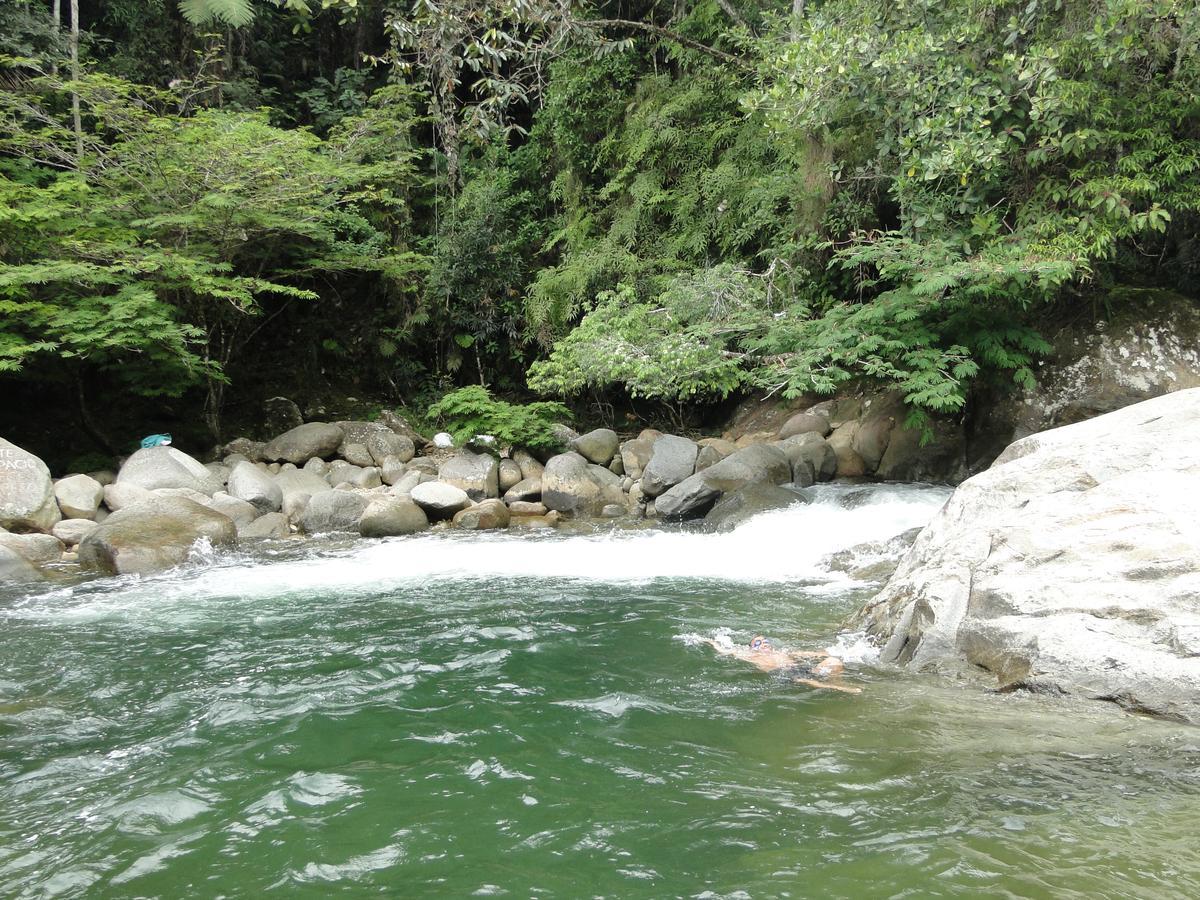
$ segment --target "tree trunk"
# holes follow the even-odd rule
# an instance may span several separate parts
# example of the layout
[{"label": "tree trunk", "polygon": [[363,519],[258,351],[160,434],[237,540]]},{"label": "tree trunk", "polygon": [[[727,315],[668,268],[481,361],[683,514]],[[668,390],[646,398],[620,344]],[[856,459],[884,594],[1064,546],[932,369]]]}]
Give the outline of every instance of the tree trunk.
[{"label": "tree trunk", "polygon": [[[61,0],[53,0],[52,7],[52,26],[56,39],[53,53],[57,54],[59,47],[57,39],[61,30]],[[51,70],[52,74],[57,74],[57,61],[51,63]]]},{"label": "tree trunk", "polygon": [[792,5],[792,17],[791,38],[793,42],[799,39],[799,23],[803,20],[805,13],[806,0],[793,0]]},{"label": "tree trunk", "polygon": [[[69,48],[71,67],[71,77],[73,81],[77,81],[79,77],[79,7],[78,0],[70,0],[70,11],[71,19]],[[83,146],[80,99],[77,91],[72,91],[72,112],[73,128],[76,140],[76,163],[77,169],[81,164],[83,153]]]}]

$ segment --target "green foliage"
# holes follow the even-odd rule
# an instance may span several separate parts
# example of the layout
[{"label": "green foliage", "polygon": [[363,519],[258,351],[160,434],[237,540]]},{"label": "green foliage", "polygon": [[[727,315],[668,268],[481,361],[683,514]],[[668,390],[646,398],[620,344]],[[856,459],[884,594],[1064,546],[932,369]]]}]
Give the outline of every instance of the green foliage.
[{"label": "green foliage", "polygon": [[491,435],[501,445],[523,446],[533,449],[560,450],[563,444],[554,433],[553,426],[571,419],[569,411],[559,403],[549,402],[515,404],[493,398],[486,388],[479,386],[468,386],[449,393],[428,409],[427,418],[431,425],[444,427],[453,435],[456,445],[461,446],[480,435]]},{"label": "green foliage", "polygon": [[[367,158],[377,122],[363,121],[347,126],[327,148],[309,132],[271,127],[266,114],[201,109],[189,114],[171,111],[175,97],[106,76],[88,75],[67,85],[50,76],[34,77],[0,98],[0,149],[20,159],[1,170],[0,264],[0,368],[17,369],[31,354],[52,353],[113,369],[141,393],[176,393],[196,381],[208,383],[210,415],[217,415],[224,370],[245,345],[249,319],[262,313],[266,302],[314,301],[316,277],[367,269],[400,281],[411,267],[364,214],[367,203],[399,201],[375,182],[383,166],[404,165],[393,151],[380,161]],[[80,155],[69,127],[58,118],[64,92],[78,92],[89,124]]]}]

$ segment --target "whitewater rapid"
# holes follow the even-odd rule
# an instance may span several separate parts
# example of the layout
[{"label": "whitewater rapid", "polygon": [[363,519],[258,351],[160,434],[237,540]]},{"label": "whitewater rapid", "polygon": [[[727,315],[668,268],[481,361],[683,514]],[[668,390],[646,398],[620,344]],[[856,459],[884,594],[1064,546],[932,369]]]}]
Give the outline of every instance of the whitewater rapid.
[{"label": "whitewater rapid", "polygon": [[315,541],[312,548],[293,545],[281,553],[209,557],[157,576],[103,579],[45,591],[20,600],[6,611],[8,615],[88,618],[146,606],[161,610],[166,606],[203,604],[207,600],[254,600],[313,593],[376,594],[411,585],[431,586],[441,582],[490,582],[499,579],[533,581],[569,580],[619,584],[643,583],[663,579],[700,579],[752,584],[803,582],[811,586],[845,584],[848,577],[830,571],[824,563],[831,554],[862,543],[882,541],[928,522],[947,499],[951,489],[929,485],[821,485],[805,491],[810,502],[758,515],[730,532],[706,532],[691,527],[615,529],[594,533],[470,533],[446,531],[375,541],[355,541],[332,548]]}]

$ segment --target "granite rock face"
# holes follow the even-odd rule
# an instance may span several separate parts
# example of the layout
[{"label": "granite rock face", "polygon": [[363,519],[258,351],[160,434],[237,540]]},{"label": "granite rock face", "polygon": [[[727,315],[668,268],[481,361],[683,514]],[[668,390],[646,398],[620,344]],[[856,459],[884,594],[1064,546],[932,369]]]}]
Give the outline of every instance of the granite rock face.
[{"label": "granite rock face", "polygon": [[881,593],[860,613],[860,621],[882,646],[882,660],[918,669],[988,671],[1001,688],[1019,688],[1114,701],[1129,709],[1200,723],[1200,520],[1195,507],[1200,488],[1200,388],[1172,393],[1093,419],[1030,436],[1012,444],[989,469],[965,481],[915,543]]}]

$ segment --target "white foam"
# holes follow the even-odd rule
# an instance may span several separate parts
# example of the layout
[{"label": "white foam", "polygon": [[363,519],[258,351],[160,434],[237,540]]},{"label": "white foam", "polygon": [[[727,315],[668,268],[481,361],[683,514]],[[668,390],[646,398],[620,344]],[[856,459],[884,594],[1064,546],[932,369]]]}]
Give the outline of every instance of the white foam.
[{"label": "white foam", "polygon": [[233,558],[221,564],[189,568],[146,579],[125,579],[100,588],[93,583],[29,598],[9,612],[18,615],[105,615],[145,604],[197,604],[209,599],[250,601],[295,593],[350,592],[381,593],[407,585],[501,579],[582,581],[614,583],[647,582],[659,579],[696,579],[758,583],[847,581],[826,571],[820,562],[832,552],[863,542],[881,540],[928,522],[949,495],[948,489],[916,485],[858,487],[831,485],[812,490],[812,502],[757,516],[731,532],[711,533],[683,530],[615,530],[599,534],[534,537],[503,533],[483,534],[448,532],[353,544],[341,550],[292,559]]}]

